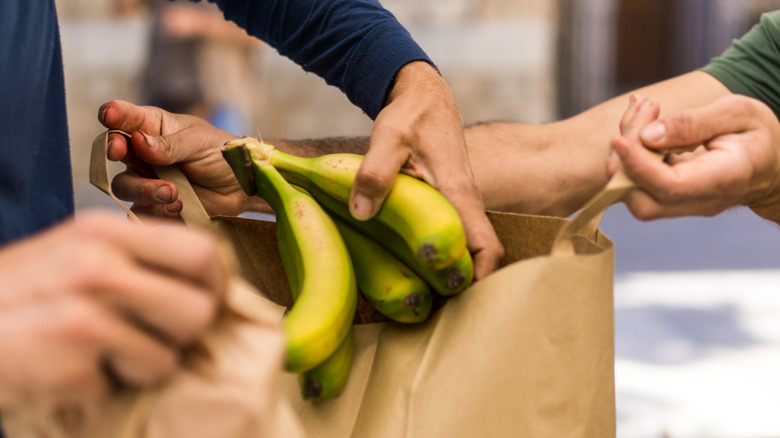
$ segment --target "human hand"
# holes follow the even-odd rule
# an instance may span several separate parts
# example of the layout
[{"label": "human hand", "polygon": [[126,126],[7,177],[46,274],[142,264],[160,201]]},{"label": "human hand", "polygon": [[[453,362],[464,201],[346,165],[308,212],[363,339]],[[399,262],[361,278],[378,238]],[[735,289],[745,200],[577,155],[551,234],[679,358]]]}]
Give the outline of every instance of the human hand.
[{"label": "human hand", "polygon": [[177,188],[173,183],[157,179],[152,166],[178,165],[192,183],[197,194],[209,214],[236,215],[249,210],[264,211],[262,201],[256,197],[248,197],[242,190],[229,166],[219,151],[225,142],[235,139],[234,135],[219,129],[197,117],[170,113],[159,108],[148,106],[137,106],[123,100],[115,100],[100,106],[99,121],[109,129],[118,129],[132,134],[129,140],[120,134],[109,135],[108,159],[115,161],[122,161],[127,165],[127,169],[113,178],[112,189],[117,197],[133,203],[132,211],[141,214],[173,218],[178,217],[182,207]]},{"label": "human hand", "polygon": [[451,202],[460,215],[465,227],[469,249],[474,256],[476,279],[483,278],[498,267],[503,257],[503,249],[487,216],[468,161],[462,123],[456,101],[445,81],[433,67],[424,62],[413,62],[405,66],[398,74],[387,104],[377,117],[371,136],[369,149],[357,174],[350,198],[350,210],[356,218],[363,220],[373,217],[381,206],[399,171],[421,178],[438,190]]},{"label": "human hand", "polygon": [[102,212],[85,212],[61,225],[0,250],[0,358],[0,410],[31,404],[49,405],[60,402],[93,403],[106,395],[116,381],[132,386],[156,384],[177,369],[179,352],[210,326],[228,286],[228,265],[221,256],[216,239],[206,234],[188,231],[182,227],[152,227],[129,223],[125,218]]},{"label": "human hand", "polygon": [[[732,95],[721,98],[706,106],[680,112],[655,121],[658,114],[657,102],[638,99],[632,102],[621,124],[622,136],[612,141],[612,147],[622,162],[626,173],[641,189],[632,191],[623,200],[635,217],[644,220],[666,217],[693,215],[712,216],[736,205],[746,205],[762,217],[780,223],[780,125],[774,114],[765,104],[748,97]],[[670,155],[665,164],[652,159],[645,147],[657,150],[684,151]]]}]

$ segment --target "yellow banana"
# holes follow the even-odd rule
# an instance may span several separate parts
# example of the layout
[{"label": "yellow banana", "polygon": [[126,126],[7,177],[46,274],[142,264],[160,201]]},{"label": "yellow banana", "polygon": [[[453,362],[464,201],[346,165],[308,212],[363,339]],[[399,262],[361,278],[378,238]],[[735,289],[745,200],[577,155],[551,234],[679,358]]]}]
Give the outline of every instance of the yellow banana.
[{"label": "yellow banana", "polygon": [[473,263],[470,253],[466,251],[451,265],[443,269],[432,269],[415,257],[408,247],[393,230],[376,220],[360,221],[353,218],[349,212],[347,205],[335,199],[316,187],[311,187],[309,193],[323,206],[335,216],[341,219],[371,238],[393,254],[416,273],[438,293],[447,296],[458,294],[465,290],[473,281]]},{"label": "yellow banana", "polygon": [[321,364],[314,368],[299,375],[299,383],[304,399],[315,401],[328,399],[338,396],[346,384],[351,368],[354,352],[353,330],[349,329],[347,337],[342,342],[337,350]]},{"label": "yellow banana", "polygon": [[[451,265],[466,252],[466,240],[464,228],[457,211],[439,192],[423,181],[404,174],[399,174],[381,209],[376,216],[376,220],[391,228],[406,242],[412,253],[427,265],[435,269],[441,269]],[[289,181],[308,190],[316,187],[343,203],[347,204],[355,175],[364,157],[354,154],[332,154],[314,158],[297,157],[280,151],[271,145],[252,139],[246,143],[255,161],[269,161]]]},{"label": "yellow banana", "polygon": [[322,363],[335,352],[350,331],[357,303],[357,291],[353,268],[345,245],[332,219],[313,198],[290,185],[268,161],[253,159],[246,161],[250,155],[244,144],[252,139],[240,139],[229,143],[223,154],[238,178],[243,179],[242,186],[250,195],[258,194],[268,202],[276,214],[278,235],[289,254],[283,255],[283,261],[293,287],[294,304],[285,317],[282,324],[287,338],[286,369],[293,372],[305,372]]},{"label": "yellow banana", "polygon": [[353,263],[358,289],[369,302],[381,313],[395,321],[406,323],[415,323],[424,321],[431,312],[433,298],[429,286],[413,271],[391,253],[367,236],[335,217],[334,220],[346,244]]}]

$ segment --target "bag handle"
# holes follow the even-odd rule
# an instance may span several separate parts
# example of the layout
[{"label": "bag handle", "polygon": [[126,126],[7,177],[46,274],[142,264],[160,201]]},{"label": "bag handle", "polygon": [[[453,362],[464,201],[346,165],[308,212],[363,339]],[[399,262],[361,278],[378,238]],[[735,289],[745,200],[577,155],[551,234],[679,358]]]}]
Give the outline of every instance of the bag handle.
[{"label": "bag handle", "polygon": [[[159,178],[164,179],[176,184],[183,205],[181,215],[186,225],[200,228],[213,233],[218,236],[223,236],[218,224],[211,220],[189,181],[181,170],[176,166],[153,166],[154,170]],[[269,310],[268,305],[258,301],[261,295],[253,292],[254,287],[239,276],[234,276],[231,286],[226,298],[226,312],[235,315],[239,315],[250,320],[274,320],[277,316],[275,310]],[[127,212],[129,218],[139,224],[143,221],[119,199],[112,192],[108,171],[107,148],[109,134],[120,134],[129,139],[130,134],[120,130],[109,130],[97,136],[92,145],[90,161],[90,182],[108,195]],[[237,265],[231,256],[226,256],[232,265]],[[227,246],[223,245],[224,254],[232,254],[232,250],[227,252]],[[263,302],[271,302],[264,298]]]},{"label": "bag handle", "polygon": [[[176,166],[152,166],[158,178],[173,182],[177,187],[182,206],[181,216],[187,226],[194,226],[214,232],[216,227],[200,201],[191,184],[182,171]],[[118,134],[125,136],[129,142],[130,134],[120,130],[108,130],[101,134],[93,141],[90,160],[90,182],[110,197],[125,210],[131,220],[140,223],[140,219],[119,199],[112,192],[108,170],[107,148],[109,135]]]},{"label": "bag handle", "polygon": [[[622,199],[624,195],[638,186],[625,174],[622,166],[601,190],[585,204],[573,218],[564,225],[557,235],[552,248],[552,254],[564,256],[575,254],[573,239],[575,235],[597,236],[599,223],[603,214],[608,207]],[[657,161],[662,161],[665,155],[654,151],[648,150]]]}]

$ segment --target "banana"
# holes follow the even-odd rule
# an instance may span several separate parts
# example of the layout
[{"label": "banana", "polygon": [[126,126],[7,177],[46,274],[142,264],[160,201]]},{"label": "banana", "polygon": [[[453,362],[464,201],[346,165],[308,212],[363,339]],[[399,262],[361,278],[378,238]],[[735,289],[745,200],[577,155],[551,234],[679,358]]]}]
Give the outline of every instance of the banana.
[{"label": "banana", "polygon": [[436,270],[423,263],[410,251],[408,247],[393,230],[376,220],[360,221],[352,217],[346,204],[342,203],[316,187],[311,187],[308,192],[323,206],[336,217],[354,227],[392,253],[417,274],[439,294],[449,296],[458,294],[465,290],[473,281],[473,262],[469,251],[465,251],[452,265],[442,269]]},{"label": "banana", "polygon": [[321,364],[314,368],[299,375],[299,384],[303,398],[309,400],[316,401],[323,400],[335,397],[340,394],[346,384],[351,368],[354,352],[353,330],[349,329],[347,337],[342,342],[337,350]]},{"label": "banana", "polygon": [[290,185],[268,161],[258,160],[246,160],[251,157],[244,144],[252,139],[240,139],[227,144],[222,153],[238,177],[245,179],[240,184],[248,194],[261,196],[268,202],[276,214],[279,245],[285,245],[282,256],[285,269],[293,289],[294,303],[282,322],[287,339],[285,368],[289,371],[300,373],[312,369],[323,362],[334,353],[350,332],[357,302],[357,290],[353,267],[346,247],[332,219],[313,198]]},{"label": "banana", "polygon": [[[404,174],[398,174],[394,185],[376,216],[376,220],[391,228],[406,242],[412,253],[424,263],[434,269],[441,269],[451,265],[467,252],[464,227],[456,210],[441,194],[423,181]],[[254,161],[269,161],[290,182],[311,191],[315,187],[346,204],[349,199],[352,184],[363,157],[355,154],[331,154],[313,158],[297,157],[280,151],[273,146],[253,139],[245,139]]]},{"label": "banana", "polygon": [[354,266],[358,289],[369,302],[381,313],[395,321],[405,323],[415,323],[424,321],[430,313],[433,300],[431,289],[421,278],[402,262],[379,244],[335,216],[334,220],[345,242]]}]

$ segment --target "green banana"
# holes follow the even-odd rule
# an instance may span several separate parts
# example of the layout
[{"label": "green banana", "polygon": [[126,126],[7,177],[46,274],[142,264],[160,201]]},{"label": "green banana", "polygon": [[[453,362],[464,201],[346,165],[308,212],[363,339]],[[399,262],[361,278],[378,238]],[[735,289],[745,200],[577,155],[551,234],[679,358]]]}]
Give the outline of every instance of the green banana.
[{"label": "green banana", "polygon": [[321,364],[314,368],[299,375],[299,384],[302,395],[305,399],[314,401],[323,400],[335,397],[340,394],[346,384],[351,368],[354,352],[353,330],[349,329],[347,337],[342,342],[337,350]]},{"label": "green banana", "polygon": [[[441,269],[451,265],[466,252],[466,240],[464,227],[456,210],[441,194],[423,181],[404,174],[399,174],[382,207],[374,218],[392,229],[406,242],[412,253],[431,268]],[[287,180],[308,190],[315,187],[344,203],[348,202],[355,175],[364,157],[353,154],[331,154],[313,158],[297,157],[280,151],[271,145],[252,139],[247,145],[254,161],[269,161]]]},{"label": "green banana", "polygon": [[316,187],[311,187],[309,193],[323,206],[335,216],[348,223],[368,236],[392,253],[408,266],[438,293],[447,296],[459,294],[467,288],[473,281],[473,262],[469,251],[465,251],[451,266],[439,270],[433,269],[421,262],[409,249],[393,230],[376,220],[360,221],[352,217],[346,204],[340,202]]},{"label": "green banana", "polygon": [[335,217],[334,220],[347,246],[355,271],[358,288],[366,299],[381,313],[395,321],[406,323],[415,323],[424,321],[430,313],[433,299],[430,287],[413,271],[396,257],[372,239]]},{"label": "green banana", "polygon": [[301,373],[311,369],[322,363],[336,351],[350,331],[357,304],[357,290],[353,267],[346,247],[332,219],[313,198],[290,185],[268,161],[252,159],[247,164],[247,158],[251,156],[246,149],[246,143],[253,139],[241,139],[228,143],[222,154],[236,174],[237,178],[243,178],[241,185],[248,194],[261,196],[268,202],[276,215],[278,235],[285,270],[293,288],[294,303],[282,322],[287,340],[285,368],[289,371]]}]

